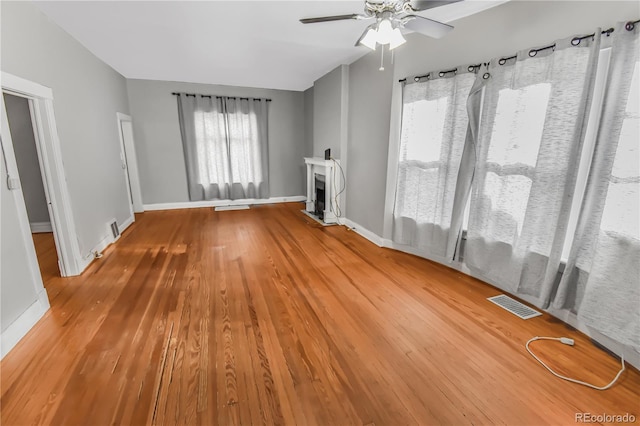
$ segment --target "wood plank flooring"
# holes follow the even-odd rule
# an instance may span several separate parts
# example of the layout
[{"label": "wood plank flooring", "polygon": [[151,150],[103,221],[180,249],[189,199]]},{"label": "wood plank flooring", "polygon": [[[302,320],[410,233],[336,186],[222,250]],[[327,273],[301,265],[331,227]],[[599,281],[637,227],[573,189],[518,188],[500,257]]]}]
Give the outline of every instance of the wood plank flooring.
[{"label": "wood plank flooring", "polygon": [[216,212],[209,208],[146,213],[80,277],[59,278],[53,252],[40,240],[41,265],[52,309],[1,363],[1,424],[108,425],[176,424],[203,425],[270,424],[311,425],[487,424],[574,424],[576,412],[640,415],[640,373],[629,368],[611,390],[600,392],[554,378],[526,353],[524,343],[532,336],[567,336],[577,339],[575,348],[549,342],[534,342],[537,354],[562,373],[599,384],[606,384],[619,369],[619,362],[590,343],[586,337],[547,315],[524,322],[484,299],[500,291],[463,274],[419,258],[375,246],[342,226],[322,227],[300,212],[301,203],[258,206],[248,210]]}]

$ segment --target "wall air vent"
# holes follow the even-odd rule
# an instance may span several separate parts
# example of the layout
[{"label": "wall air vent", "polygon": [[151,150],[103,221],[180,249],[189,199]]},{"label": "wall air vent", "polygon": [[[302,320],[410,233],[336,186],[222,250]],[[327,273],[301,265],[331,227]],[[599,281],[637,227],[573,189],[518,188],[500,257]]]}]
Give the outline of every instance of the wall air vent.
[{"label": "wall air vent", "polygon": [[116,221],[114,220],[108,224],[109,227],[114,241],[118,239],[120,237],[120,233],[119,228]]},{"label": "wall air vent", "polygon": [[541,313],[504,294],[503,294],[486,299],[497,305],[517,316],[523,319],[528,319],[542,315]]},{"label": "wall air vent", "polygon": [[224,211],[239,210],[243,210],[250,209],[250,205],[229,205],[227,206],[218,206],[213,209],[216,211]]}]

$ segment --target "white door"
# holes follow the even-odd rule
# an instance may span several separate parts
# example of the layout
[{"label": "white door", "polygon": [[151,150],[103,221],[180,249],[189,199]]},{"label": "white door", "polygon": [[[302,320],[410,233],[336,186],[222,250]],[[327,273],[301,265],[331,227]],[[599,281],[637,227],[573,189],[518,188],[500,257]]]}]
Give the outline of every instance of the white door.
[{"label": "white door", "polygon": [[121,155],[122,167],[125,173],[125,177],[133,211],[137,213],[144,212],[144,210],[141,193],[135,149],[131,117],[125,114],[117,113],[118,119],[121,147]]}]

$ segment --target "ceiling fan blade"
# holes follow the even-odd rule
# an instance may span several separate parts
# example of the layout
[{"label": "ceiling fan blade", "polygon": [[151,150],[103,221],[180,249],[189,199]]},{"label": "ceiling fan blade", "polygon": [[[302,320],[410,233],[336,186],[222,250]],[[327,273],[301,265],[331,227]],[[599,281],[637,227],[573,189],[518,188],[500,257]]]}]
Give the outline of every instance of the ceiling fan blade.
[{"label": "ceiling fan blade", "polygon": [[415,32],[417,32],[426,36],[438,39],[441,38],[453,29],[453,26],[416,15],[409,15],[403,19],[409,19],[404,23],[404,27]]},{"label": "ceiling fan blade", "polygon": [[360,19],[364,18],[360,15],[356,14],[349,14],[347,15],[340,15],[321,17],[300,19],[300,23],[306,24],[324,22],[336,21],[343,20]]},{"label": "ceiling fan blade", "polygon": [[462,0],[444,0],[440,1],[424,0],[414,0],[410,1],[411,8],[415,11],[421,11],[443,6],[461,1]]}]

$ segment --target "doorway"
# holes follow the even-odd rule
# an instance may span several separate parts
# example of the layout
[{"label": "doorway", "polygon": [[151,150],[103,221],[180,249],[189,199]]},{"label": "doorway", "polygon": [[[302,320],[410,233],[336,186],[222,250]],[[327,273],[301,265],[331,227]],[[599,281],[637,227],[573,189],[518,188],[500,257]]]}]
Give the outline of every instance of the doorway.
[{"label": "doorway", "polygon": [[[116,113],[117,119],[120,143],[122,168],[124,172],[131,209],[131,222],[135,221],[134,213],[140,213],[144,212],[137,163],[134,141],[132,122],[131,116],[121,113]],[[127,227],[129,221],[126,222]]]},{"label": "doorway", "polygon": [[[2,147],[5,169],[5,184],[15,204],[20,233],[25,242],[32,240],[32,233],[23,192],[22,184],[15,153],[5,105],[5,94],[20,98],[20,102],[27,102],[29,109],[29,118],[38,158],[41,181],[44,190],[57,260],[58,275],[63,277],[79,275],[90,261],[82,258],[80,251],[64,170],[53,105],[53,93],[50,88],[2,71],[1,85],[3,95],[0,99],[0,117],[2,122],[0,143]],[[28,254],[28,261],[35,284],[40,280],[39,267],[33,247]],[[28,246],[34,247],[29,241]]]},{"label": "doorway", "polygon": [[9,128],[19,177],[26,208],[29,225],[33,239],[40,270],[44,284],[51,278],[61,276],[49,210],[49,204],[45,189],[44,178],[33,125],[34,121],[31,104],[28,98],[7,93],[3,93],[3,98],[5,105]]}]

